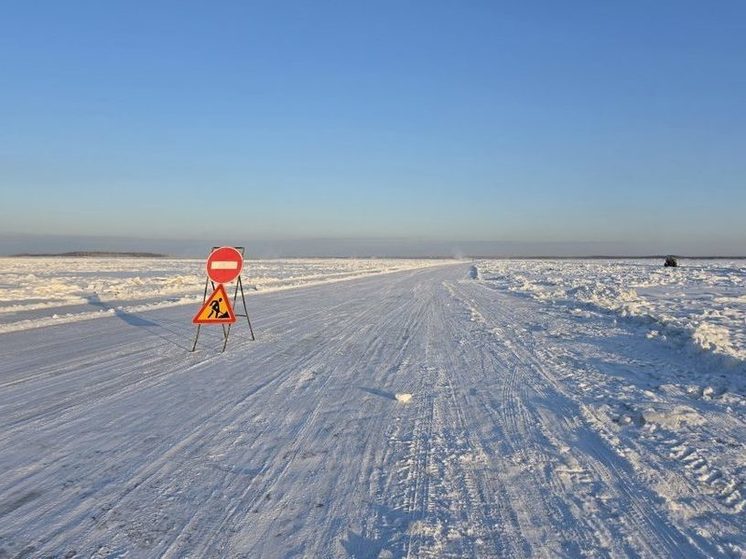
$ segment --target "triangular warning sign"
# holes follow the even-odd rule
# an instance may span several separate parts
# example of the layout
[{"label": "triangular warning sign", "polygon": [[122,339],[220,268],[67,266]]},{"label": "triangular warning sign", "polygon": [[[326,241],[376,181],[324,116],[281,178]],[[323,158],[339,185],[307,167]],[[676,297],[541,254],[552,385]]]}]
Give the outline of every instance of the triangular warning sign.
[{"label": "triangular warning sign", "polygon": [[222,284],[218,284],[217,288],[205,302],[200,310],[193,319],[193,323],[198,324],[213,324],[232,323],[236,322],[236,317],[233,310],[228,296]]}]

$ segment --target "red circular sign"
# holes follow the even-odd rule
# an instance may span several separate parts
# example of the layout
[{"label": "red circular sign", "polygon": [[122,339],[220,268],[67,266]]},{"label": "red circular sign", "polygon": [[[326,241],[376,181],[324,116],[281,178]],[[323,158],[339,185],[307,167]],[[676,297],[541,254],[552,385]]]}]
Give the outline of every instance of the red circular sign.
[{"label": "red circular sign", "polygon": [[220,247],[212,252],[208,258],[206,267],[208,277],[213,281],[220,284],[231,282],[239,276],[242,270],[243,262],[243,258],[240,252],[236,249],[232,247]]}]

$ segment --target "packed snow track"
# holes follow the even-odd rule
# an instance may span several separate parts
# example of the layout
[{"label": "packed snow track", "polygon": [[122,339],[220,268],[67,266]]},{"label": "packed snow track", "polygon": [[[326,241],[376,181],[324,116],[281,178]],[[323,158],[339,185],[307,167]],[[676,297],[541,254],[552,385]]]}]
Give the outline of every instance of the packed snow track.
[{"label": "packed snow track", "polygon": [[0,557],[482,557],[743,557],[746,552],[745,428],[746,408],[739,367],[724,368],[700,355],[645,336],[636,325],[605,312],[577,312],[504,290],[475,274],[471,263],[459,263],[272,293],[252,293],[247,300],[258,340],[251,342],[245,324],[238,323],[223,354],[220,327],[204,328],[197,353],[191,353],[193,306],[179,306],[0,335]]}]

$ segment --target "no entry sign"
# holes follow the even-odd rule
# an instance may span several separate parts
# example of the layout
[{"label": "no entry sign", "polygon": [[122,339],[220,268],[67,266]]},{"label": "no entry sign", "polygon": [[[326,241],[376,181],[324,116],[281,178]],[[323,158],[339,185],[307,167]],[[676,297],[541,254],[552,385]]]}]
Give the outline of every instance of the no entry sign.
[{"label": "no entry sign", "polygon": [[221,284],[231,282],[239,276],[242,270],[243,262],[243,258],[240,252],[236,249],[232,247],[220,247],[213,251],[208,258],[207,263],[207,274],[210,279],[216,283]]}]

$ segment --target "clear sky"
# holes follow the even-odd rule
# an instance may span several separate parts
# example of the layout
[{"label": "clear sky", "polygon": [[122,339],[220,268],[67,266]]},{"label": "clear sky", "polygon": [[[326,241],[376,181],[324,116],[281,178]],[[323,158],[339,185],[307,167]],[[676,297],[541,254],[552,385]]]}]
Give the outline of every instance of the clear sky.
[{"label": "clear sky", "polygon": [[678,251],[746,252],[746,1],[507,1],[107,2],[6,2],[0,21],[0,234],[21,233],[159,238],[239,239],[384,238],[431,241],[616,242],[639,254],[647,246],[672,244]]}]

